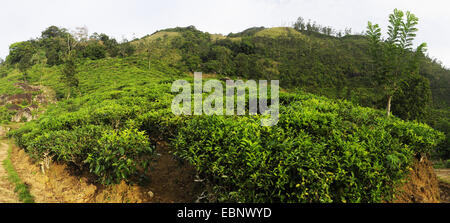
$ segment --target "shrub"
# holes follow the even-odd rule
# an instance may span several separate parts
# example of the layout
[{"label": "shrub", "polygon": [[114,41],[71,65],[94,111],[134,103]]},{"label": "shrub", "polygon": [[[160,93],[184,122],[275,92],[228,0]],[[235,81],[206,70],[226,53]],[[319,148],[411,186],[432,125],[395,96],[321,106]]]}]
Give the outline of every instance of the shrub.
[{"label": "shrub", "polygon": [[155,147],[149,143],[148,138],[145,134],[134,129],[126,129],[120,132],[114,131],[105,132],[101,138],[99,139],[98,146],[93,148],[84,162],[89,165],[90,171],[100,177],[100,182],[104,184],[109,184],[118,183],[122,180],[127,180],[132,176],[137,173],[138,168],[146,169],[150,161],[149,157],[153,152]]},{"label": "shrub", "polygon": [[353,106],[345,101],[337,102],[308,95],[284,96],[284,100],[291,100],[291,105],[281,106],[280,122],[275,127],[260,127],[260,117],[245,117],[201,116],[188,120],[185,126],[181,128],[173,144],[176,148],[176,154],[196,166],[200,174],[210,180],[215,187],[215,195],[219,201],[236,202],[379,202],[393,198],[395,185],[402,182],[415,154],[428,152],[443,138],[441,134],[422,124],[405,122],[395,118],[387,119],[382,112],[370,109]]},{"label": "shrub", "polygon": [[[122,180],[133,181],[147,166],[154,149],[153,140],[172,140],[178,156],[185,159],[197,168],[198,172],[215,186],[214,194],[218,201],[251,202],[379,202],[393,198],[395,185],[402,181],[415,155],[430,153],[443,136],[426,125],[413,122],[406,122],[394,117],[388,119],[382,111],[356,106],[346,101],[333,100],[304,93],[280,94],[280,121],[276,127],[261,127],[261,116],[229,116],[225,117],[207,116],[174,116],[171,111],[171,103],[175,94],[170,92],[171,79],[181,75],[178,71],[155,61],[149,70],[147,60],[139,57],[128,57],[123,59],[102,59],[95,61],[85,60],[79,67],[79,89],[72,99],[62,101],[49,107],[40,119],[26,124],[18,130],[9,133],[23,149],[37,159],[47,156],[91,172],[104,184],[113,184]],[[43,84],[48,84],[58,92],[65,92],[63,88],[53,76],[49,67],[44,73]],[[35,79],[40,72],[30,72]]]}]

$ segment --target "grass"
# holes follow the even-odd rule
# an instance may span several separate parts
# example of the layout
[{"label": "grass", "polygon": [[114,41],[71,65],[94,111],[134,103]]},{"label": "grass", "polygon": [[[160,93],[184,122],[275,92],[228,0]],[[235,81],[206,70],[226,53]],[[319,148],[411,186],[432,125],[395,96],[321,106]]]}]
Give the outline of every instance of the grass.
[{"label": "grass", "polygon": [[15,192],[18,193],[19,200],[24,203],[34,203],[34,198],[30,193],[26,184],[22,182],[12,163],[11,158],[12,147],[9,143],[8,153],[8,157],[3,161],[3,165],[8,174],[8,179],[11,183],[15,185]]},{"label": "grass", "polygon": [[435,161],[433,167],[436,169],[449,169],[450,167],[450,160],[438,160],[440,161]]},{"label": "grass", "polygon": [[301,33],[292,28],[284,27],[276,27],[272,28],[268,28],[257,32],[255,36],[264,37],[276,38],[281,36],[285,36],[292,35],[296,37],[301,37],[299,38],[305,37]]},{"label": "grass", "polygon": [[450,185],[450,179],[440,176],[437,176],[438,180],[439,181],[446,184]]}]

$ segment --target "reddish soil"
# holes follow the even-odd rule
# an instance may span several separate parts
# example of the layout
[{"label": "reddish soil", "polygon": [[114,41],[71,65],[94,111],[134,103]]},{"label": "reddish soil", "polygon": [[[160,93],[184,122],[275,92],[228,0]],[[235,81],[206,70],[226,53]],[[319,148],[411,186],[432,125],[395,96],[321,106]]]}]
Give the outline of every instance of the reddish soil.
[{"label": "reddish soil", "polygon": [[35,91],[39,91],[40,90],[39,87],[31,86],[25,83],[15,83],[14,86],[15,86],[22,89],[26,91],[31,91],[31,92]]},{"label": "reddish soil", "polygon": [[157,144],[157,152],[156,150],[157,157],[150,169],[149,176],[150,182],[147,188],[154,192],[155,196],[152,202],[165,203],[177,203],[194,202],[201,192],[202,186],[195,182],[196,170],[191,166],[176,160],[164,143]]},{"label": "reddish soil", "polygon": [[14,104],[19,104],[23,102],[21,101],[27,101],[27,103],[31,103],[33,97],[31,93],[24,93],[22,94],[18,94],[10,96],[7,100]]}]

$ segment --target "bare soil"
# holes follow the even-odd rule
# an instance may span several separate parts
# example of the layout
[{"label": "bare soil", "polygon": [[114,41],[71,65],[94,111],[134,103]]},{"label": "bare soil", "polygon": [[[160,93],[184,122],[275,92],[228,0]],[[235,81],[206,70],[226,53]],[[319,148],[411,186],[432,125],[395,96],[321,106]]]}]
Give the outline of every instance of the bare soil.
[{"label": "bare soil", "polygon": [[435,169],[435,171],[439,179],[440,180],[445,182],[450,183],[450,169]]},{"label": "bare soil", "polygon": [[440,194],[441,202],[444,203],[450,203],[450,169],[436,169],[435,171],[437,175],[440,182],[439,183]]},{"label": "bare soil", "polygon": [[[113,186],[105,186],[95,183],[94,179],[89,173],[85,173],[63,164],[52,163],[49,170],[42,172],[39,162],[32,159],[21,149],[13,145],[11,160],[19,176],[29,189],[37,203],[142,203],[146,202],[165,203],[183,203],[195,201],[202,190],[202,186],[194,182],[196,173],[195,169],[176,160],[164,143],[158,143],[156,151],[157,155],[151,165],[150,170],[146,173],[148,180],[140,186],[130,185],[124,182]],[[38,108],[33,107],[33,111],[44,105],[56,102],[54,92],[43,86],[33,86],[23,83],[15,83],[16,87],[22,88],[29,93],[7,96],[0,96],[0,102],[17,104],[24,100],[37,103]],[[5,178],[6,174],[0,166],[0,202],[18,202],[14,197],[12,187]],[[7,146],[0,149],[0,162],[7,154]],[[42,90],[42,93],[33,98],[31,92]],[[0,134],[5,134],[6,130],[0,129]],[[14,129],[20,126],[19,122],[16,126],[9,126]],[[21,121],[23,117],[17,117],[17,121]]]},{"label": "bare soil", "polygon": [[35,198],[36,203],[183,203],[195,201],[196,197],[201,191],[201,186],[194,183],[195,175],[194,169],[175,160],[164,145],[158,145],[157,149],[158,157],[152,164],[149,174],[149,182],[143,186],[129,185],[123,182],[118,185],[110,186],[103,186],[92,182],[91,177],[87,174],[77,174],[68,166],[55,163],[51,164],[50,170],[47,170],[45,174],[41,171],[39,164],[33,161],[23,150],[13,146],[12,159],[14,165],[21,179],[29,186],[30,192]]},{"label": "bare soil", "polygon": [[19,203],[18,197],[14,191],[14,185],[11,184],[8,179],[8,174],[3,165],[3,161],[7,158],[8,154],[8,145],[1,142],[0,143],[0,203]]},{"label": "bare soil", "polygon": [[440,203],[440,199],[439,182],[435,172],[433,168],[432,162],[425,158],[421,160],[416,160],[408,177],[406,183],[399,188],[399,192],[396,196],[395,203]]}]

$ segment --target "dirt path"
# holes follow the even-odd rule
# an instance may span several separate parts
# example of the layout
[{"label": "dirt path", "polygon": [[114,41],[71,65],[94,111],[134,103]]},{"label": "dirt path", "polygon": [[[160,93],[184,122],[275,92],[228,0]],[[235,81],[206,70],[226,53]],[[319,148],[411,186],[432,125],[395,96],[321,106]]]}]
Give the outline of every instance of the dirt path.
[{"label": "dirt path", "polygon": [[7,158],[8,154],[8,145],[3,143],[0,143],[0,203],[19,203],[17,196],[14,191],[14,187],[8,180],[8,175],[3,165],[3,161]]},{"label": "dirt path", "polygon": [[436,169],[435,171],[439,179],[440,193],[441,201],[444,203],[450,203],[450,169]]},{"label": "dirt path", "polygon": [[437,175],[440,180],[445,182],[450,183],[450,169],[435,169],[435,171]]}]

